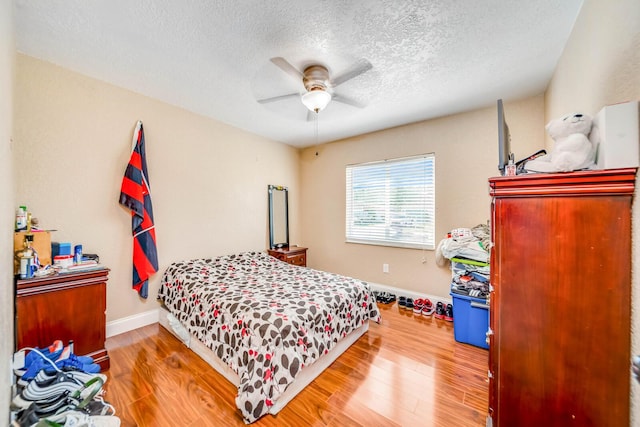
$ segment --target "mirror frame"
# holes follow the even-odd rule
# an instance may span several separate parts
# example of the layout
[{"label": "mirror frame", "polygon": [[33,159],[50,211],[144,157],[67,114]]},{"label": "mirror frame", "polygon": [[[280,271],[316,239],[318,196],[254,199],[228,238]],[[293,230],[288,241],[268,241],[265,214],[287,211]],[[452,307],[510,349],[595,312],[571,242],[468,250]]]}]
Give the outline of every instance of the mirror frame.
[{"label": "mirror frame", "polygon": [[[269,205],[269,245],[270,249],[285,248],[289,248],[288,207],[288,187],[272,185],[268,185]],[[285,242],[276,242],[275,229],[275,222],[278,217],[283,217],[284,220]],[[282,191],[284,198],[283,197],[284,206],[275,206],[274,196],[274,192],[279,192]],[[276,216],[276,212],[280,214],[280,216]]]}]

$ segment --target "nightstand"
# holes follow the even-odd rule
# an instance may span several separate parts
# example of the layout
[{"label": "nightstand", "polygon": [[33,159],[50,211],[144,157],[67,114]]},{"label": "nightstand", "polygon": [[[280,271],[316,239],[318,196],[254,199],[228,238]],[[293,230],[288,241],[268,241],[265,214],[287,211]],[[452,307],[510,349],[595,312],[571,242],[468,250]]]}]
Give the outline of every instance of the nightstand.
[{"label": "nightstand", "polygon": [[306,267],[306,256],[307,248],[303,247],[293,246],[286,247],[288,248],[270,249],[268,250],[268,254],[280,260],[288,263],[294,265],[299,266]]},{"label": "nightstand", "polygon": [[90,271],[80,271],[35,278],[16,280],[16,300],[15,323],[17,349],[25,347],[45,347],[58,338],[66,345],[73,339],[75,354],[91,356],[103,371],[109,369],[109,357],[105,347],[106,321],[106,285],[109,269],[103,268]]}]

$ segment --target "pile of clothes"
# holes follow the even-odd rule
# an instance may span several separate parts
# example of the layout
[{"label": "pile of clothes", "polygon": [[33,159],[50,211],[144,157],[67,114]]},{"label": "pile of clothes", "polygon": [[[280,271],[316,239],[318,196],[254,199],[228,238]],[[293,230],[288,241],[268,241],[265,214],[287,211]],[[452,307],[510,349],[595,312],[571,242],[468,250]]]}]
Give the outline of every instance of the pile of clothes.
[{"label": "pile of clothes", "polygon": [[490,230],[488,225],[481,224],[473,228],[457,228],[451,231],[446,238],[440,242],[436,251],[436,260],[439,266],[445,266],[448,260],[451,264],[452,275],[451,292],[476,298],[485,299],[489,293],[490,263]]}]

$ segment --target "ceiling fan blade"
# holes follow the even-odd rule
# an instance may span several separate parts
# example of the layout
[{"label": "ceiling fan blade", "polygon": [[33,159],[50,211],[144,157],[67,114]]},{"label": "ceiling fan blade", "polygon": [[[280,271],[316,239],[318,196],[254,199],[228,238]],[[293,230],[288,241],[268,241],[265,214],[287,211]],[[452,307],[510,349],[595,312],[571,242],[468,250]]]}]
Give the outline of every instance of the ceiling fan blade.
[{"label": "ceiling fan blade", "polygon": [[262,104],[280,101],[283,100],[294,97],[300,97],[300,94],[296,92],[297,93],[292,93],[273,97],[261,99],[257,100],[258,103]]},{"label": "ceiling fan blade", "polygon": [[281,57],[275,57],[270,59],[271,62],[285,72],[298,81],[302,82],[303,75],[300,71],[288,62],[288,61]]},{"label": "ceiling fan blade", "polygon": [[350,98],[337,94],[333,93],[332,100],[338,102],[350,105],[359,108],[363,108],[367,105],[354,99]]},{"label": "ceiling fan blade", "polygon": [[366,72],[373,67],[371,63],[365,59],[361,59],[355,63],[348,69],[340,75],[331,80],[331,86],[335,87]]}]

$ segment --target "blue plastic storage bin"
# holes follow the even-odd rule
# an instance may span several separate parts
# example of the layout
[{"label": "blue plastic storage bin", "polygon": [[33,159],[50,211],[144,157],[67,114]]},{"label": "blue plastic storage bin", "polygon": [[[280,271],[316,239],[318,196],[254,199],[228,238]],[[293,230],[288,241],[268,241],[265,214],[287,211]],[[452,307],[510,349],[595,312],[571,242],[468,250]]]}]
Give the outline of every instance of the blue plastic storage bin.
[{"label": "blue plastic storage bin", "polygon": [[458,294],[452,292],[451,294],[453,300],[454,336],[456,341],[469,344],[483,348],[488,349],[489,347],[486,341],[486,335],[489,325],[489,314],[486,300]]}]

